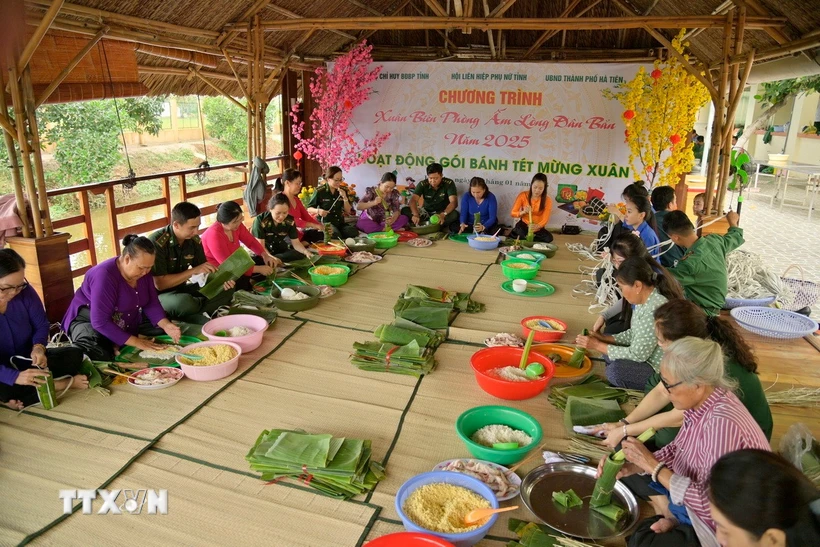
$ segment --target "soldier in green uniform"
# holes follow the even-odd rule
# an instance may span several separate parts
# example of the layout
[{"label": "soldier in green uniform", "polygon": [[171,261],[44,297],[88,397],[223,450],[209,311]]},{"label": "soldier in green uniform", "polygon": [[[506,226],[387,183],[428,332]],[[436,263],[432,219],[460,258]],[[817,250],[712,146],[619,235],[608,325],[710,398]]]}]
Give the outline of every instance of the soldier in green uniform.
[{"label": "soldier in green uniform", "polygon": [[353,215],[354,211],[345,191],[339,188],[344,179],[341,169],[337,166],[330,166],[327,171],[325,184],[320,186],[314,194],[308,205],[308,212],[317,217],[324,223],[332,226],[334,237],[351,238],[358,236],[359,230],[353,225],[345,224],[344,215]]},{"label": "soldier in green uniform", "polygon": [[663,229],[674,243],[686,249],[685,255],[668,271],[683,285],[686,299],[700,306],[708,315],[717,316],[724,305],[728,288],[726,255],[741,246],[744,242],[742,229],[738,227],[738,214],[732,211],[725,215],[730,227],[726,235],[710,234],[699,238],[693,225],[685,213],[681,211],[671,211],[664,218]]},{"label": "soldier in green uniform", "polygon": [[270,254],[284,262],[291,262],[304,257],[311,258],[311,254],[298,238],[298,232],[294,219],[289,213],[290,204],[287,196],[282,193],[273,196],[268,203],[268,210],[255,218],[251,231],[254,235]]},{"label": "soldier in green uniform", "polygon": [[418,202],[423,197],[422,211],[428,216],[439,215],[443,231],[457,232],[459,227],[459,217],[457,209],[457,190],[453,180],[443,177],[443,167],[438,163],[433,163],[427,166],[427,178],[419,183],[416,187],[410,201],[409,206],[402,209],[401,213],[411,218],[413,225],[419,225],[422,214]]},{"label": "soldier in green uniform", "polygon": [[217,268],[207,262],[200,238],[197,233],[199,229],[201,213],[196,205],[186,202],[180,202],[173,208],[171,217],[172,223],[148,236],[154,243],[156,250],[156,258],[152,273],[162,306],[170,318],[192,323],[202,324],[208,320],[203,313],[211,314],[220,306],[229,304],[233,293],[234,281],[225,283],[225,291],[210,301],[199,293],[199,285],[187,282],[195,275],[213,273]]}]

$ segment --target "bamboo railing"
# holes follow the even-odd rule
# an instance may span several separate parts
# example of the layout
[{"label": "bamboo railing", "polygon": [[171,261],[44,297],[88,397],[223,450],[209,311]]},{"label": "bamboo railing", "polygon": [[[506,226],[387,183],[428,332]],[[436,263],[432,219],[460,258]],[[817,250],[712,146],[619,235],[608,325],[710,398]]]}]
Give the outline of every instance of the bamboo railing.
[{"label": "bamboo railing", "polygon": [[[69,256],[88,252],[88,264],[72,270],[72,278],[80,277],[100,261],[111,257],[99,256],[94,244],[94,234],[107,230],[112,237],[115,254],[120,252],[120,240],[128,233],[146,234],[169,224],[173,205],[180,201],[187,201],[230,190],[238,190],[235,202],[242,203],[242,188],[247,184],[248,174],[245,161],[212,166],[207,172],[235,171],[242,179],[218,185],[192,190],[188,188],[187,176],[202,173],[201,168],[151,174],[129,179],[120,179],[49,190],[47,194],[49,199],[72,194],[78,198],[80,210],[78,214],[52,221],[54,230],[58,231],[75,226],[82,226],[83,237],[69,240]],[[126,204],[117,205],[115,190],[118,186],[133,182],[158,181],[162,184],[162,197]],[[159,218],[133,225],[121,225],[119,217],[123,214],[159,206],[164,206],[163,214]],[[105,196],[106,226],[95,226],[92,218],[89,194]],[[267,163],[278,162],[278,169],[271,168],[268,179],[281,176],[283,155],[265,159]],[[204,217],[215,212],[218,204],[212,203],[200,208]],[[178,196],[172,195],[171,183],[175,178],[178,183]]]}]

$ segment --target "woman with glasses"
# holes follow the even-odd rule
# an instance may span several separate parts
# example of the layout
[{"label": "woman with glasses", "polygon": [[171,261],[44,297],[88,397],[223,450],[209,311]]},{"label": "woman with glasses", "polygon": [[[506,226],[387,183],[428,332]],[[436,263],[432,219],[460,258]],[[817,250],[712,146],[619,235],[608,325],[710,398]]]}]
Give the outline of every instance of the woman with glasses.
[{"label": "woman with glasses", "polygon": [[299,194],[302,188],[302,177],[298,170],[292,169],[286,169],[281,178],[276,181],[273,191],[275,195],[281,192],[287,197],[290,205],[289,214],[295,221],[300,233],[300,240],[307,244],[323,241],[324,237],[322,230],[322,224],[308,212],[301,200]]},{"label": "woman with glasses", "polygon": [[112,361],[121,346],[127,345],[142,350],[158,350],[165,346],[148,339],[138,337],[140,333],[146,334],[159,330],[178,342],[182,331],[167,318],[158,297],[151,271],[154,265],[156,250],[153,242],[146,237],[129,234],[122,241],[123,250],[120,256],[103,261],[88,271],[79,290],[75,294],[63,320],[63,327],[74,344],[80,347],[93,361]]},{"label": "woman with glasses", "polygon": [[346,191],[340,187],[344,179],[342,171],[338,166],[330,166],[327,171],[325,178],[326,182],[318,188],[312,197],[308,205],[307,212],[320,218],[325,224],[329,224],[332,228],[334,237],[339,237],[343,239],[357,237],[359,232],[356,227],[345,222],[345,217],[355,214]]},{"label": "woman with glasses", "polygon": [[264,247],[251,233],[243,223],[244,215],[241,206],[232,200],[220,204],[217,209],[217,222],[214,223],[200,236],[207,261],[215,266],[219,266],[243,244],[260,258],[262,263],[251,267],[244,274],[236,283],[237,290],[251,290],[251,275],[258,274],[265,277],[272,274],[275,267],[283,265],[281,261],[270,254]]},{"label": "woman with glasses", "polygon": [[631,436],[621,442],[627,461],[618,475],[631,491],[654,505],[656,516],[641,522],[628,541],[629,546],[664,546],[717,545],[715,534],[716,524],[710,513],[708,482],[711,468],[724,454],[743,449],[770,450],[768,441],[756,422],[733,392],[738,383],[724,374],[724,355],[718,342],[687,336],[669,344],[664,354],[660,369],[660,381],[675,409],[683,412],[683,425],[672,443],[654,453]]},{"label": "woman with glasses", "polygon": [[[655,310],[655,329],[659,346],[664,350],[673,342],[687,336],[713,340],[721,346],[725,358],[726,376],[738,382],[737,396],[761,428],[767,439],[771,438],[773,423],[771,412],[757,373],[757,363],[750,347],[733,325],[723,318],[708,316],[699,306],[688,300],[673,300]],[[651,426],[657,432],[652,441],[657,448],[667,445],[675,438],[683,421],[683,412],[672,407],[667,390],[662,384],[660,374],[655,374],[649,379],[645,388],[646,395],[639,405],[620,423],[602,424],[598,430],[607,434],[604,444],[612,448],[616,447],[625,435],[636,436]]]},{"label": "woman with glasses", "polygon": [[582,335],[576,336],[576,345],[605,353],[606,369],[606,377],[612,385],[633,389],[643,389],[648,379],[658,370],[663,352],[659,346],[655,332],[653,315],[655,310],[670,300],[682,298],[682,290],[674,278],[657,273],[643,257],[634,256],[625,260],[615,272],[615,279],[627,305],[634,305],[629,324],[629,329],[613,336],[593,332],[588,336]]},{"label": "woman with glasses", "polygon": [[46,382],[43,371],[50,371],[55,377],[55,388],[58,393],[69,387],[73,389],[87,389],[88,378],[80,373],[83,356],[83,351],[75,347],[46,349],[50,325],[43,305],[38,295],[25,279],[25,263],[22,257],[12,249],[1,249],[0,254],[0,402],[12,409],[19,410],[38,401],[36,387]]}]

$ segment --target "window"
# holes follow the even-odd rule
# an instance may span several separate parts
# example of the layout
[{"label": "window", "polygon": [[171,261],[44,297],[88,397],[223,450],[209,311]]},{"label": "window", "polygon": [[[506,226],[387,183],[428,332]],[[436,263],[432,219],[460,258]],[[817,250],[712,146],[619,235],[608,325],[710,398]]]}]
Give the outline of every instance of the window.
[{"label": "window", "polygon": [[177,107],[178,129],[195,128],[199,127],[199,116],[198,105],[196,97],[187,96],[189,97],[177,97]]}]

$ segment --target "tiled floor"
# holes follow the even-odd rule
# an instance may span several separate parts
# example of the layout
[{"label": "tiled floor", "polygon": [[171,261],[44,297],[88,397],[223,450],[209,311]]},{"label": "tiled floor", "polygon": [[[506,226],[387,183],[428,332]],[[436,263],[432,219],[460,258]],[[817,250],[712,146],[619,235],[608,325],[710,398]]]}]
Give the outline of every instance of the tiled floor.
[{"label": "tiled floor", "polygon": [[[815,206],[811,220],[807,219],[808,210],[785,207],[779,211],[779,200],[769,206],[769,198],[759,194],[773,194],[775,184],[761,176],[759,183],[759,193],[750,193],[743,204],[740,225],[743,229],[746,242],[742,248],[761,255],[770,260],[775,273],[780,274],[791,264],[798,264],[804,268],[807,279],[820,283],[820,194],[816,197]],[[787,197],[801,201],[805,195],[805,184],[801,186],[790,186]],[[812,317],[816,319],[820,318],[820,304],[816,302],[812,309]],[[789,272],[789,277],[801,277],[796,269]]]}]

